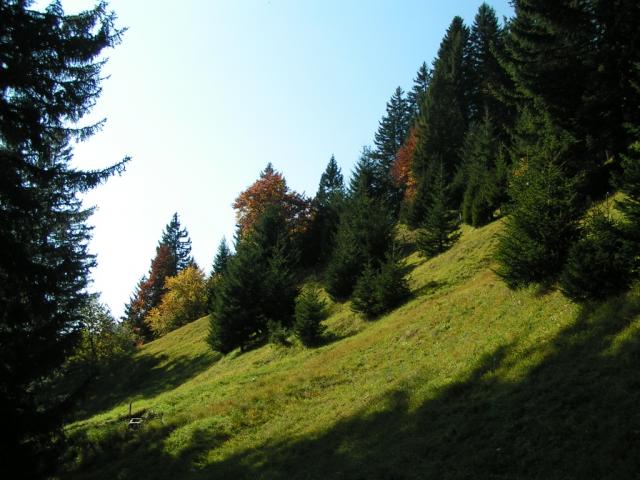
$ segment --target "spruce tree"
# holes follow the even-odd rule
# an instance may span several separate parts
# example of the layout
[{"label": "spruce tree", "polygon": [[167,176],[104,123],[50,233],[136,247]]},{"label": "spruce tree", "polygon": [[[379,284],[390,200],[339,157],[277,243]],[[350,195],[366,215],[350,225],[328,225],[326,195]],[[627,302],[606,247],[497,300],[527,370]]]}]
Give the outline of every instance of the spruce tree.
[{"label": "spruce tree", "polygon": [[311,225],[307,232],[302,238],[302,255],[304,263],[309,266],[325,265],[330,257],[334,248],[335,238],[341,211],[345,201],[345,192],[343,176],[333,154],[327,166],[320,179],[318,190],[313,201],[314,218]]},{"label": "spruce tree", "polygon": [[416,190],[411,213],[411,221],[414,225],[420,223],[423,219],[430,201],[428,193],[431,189],[431,183],[435,178],[435,172],[442,163],[446,185],[451,182],[461,162],[460,153],[470,116],[471,80],[468,52],[469,29],[465,25],[460,17],[455,17],[442,40],[434,66],[432,77],[416,122],[417,142],[411,169],[416,180]]},{"label": "spruce tree", "polygon": [[424,61],[417,72],[416,76],[413,81],[413,87],[407,94],[407,100],[411,121],[414,122],[419,113],[419,110],[421,103],[430,83],[432,72]]},{"label": "spruce tree", "polygon": [[396,185],[392,175],[392,168],[398,151],[402,146],[407,136],[411,119],[411,112],[407,101],[401,88],[398,86],[386,106],[386,113],[380,121],[374,142],[376,147],[373,157],[375,161],[375,165],[380,183],[380,190],[377,194],[385,200],[396,215],[399,211],[403,193]]},{"label": "spruce tree", "polygon": [[336,243],[325,273],[325,282],[328,292],[336,299],[344,300],[350,295],[366,263],[371,262],[375,267],[383,261],[391,243],[394,224],[393,215],[387,202],[376,197],[378,183],[375,164],[366,149],[355,168],[350,181],[349,195],[341,215],[336,235]]},{"label": "spruce tree", "polygon": [[515,166],[509,187],[511,202],[505,231],[498,244],[497,257],[501,265],[498,272],[510,287],[518,287],[533,283],[549,284],[555,280],[563,268],[569,251],[578,234],[578,223],[583,211],[583,201],[578,192],[579,179],[568,174],[562,161],[573,141],[570,135],[553,125],[549,117],[539,112],[524,111],[519,122],[517,140],[514,151]]},{"label": "spruce tree", "polygon": [[451,202],[448,195],[443,166],[439,166],[436,172],[430,193],[430,199],[426,215],[418,233],[417,246],[420,252],[424,255],[428,257],[434,256],[445,251],[453,245],[459,236],[459,214],[451,208]]},{"label": "spruce tree", "polygon": [[42,11],[30,10],[31,2],[9,0],[0,2],[0,193],[0,341],[2,352],[0,367],[0,410],[3,415],[0,472],[1,478],[45,478],[57,463],[57,446],[62,438],[61,421],[72,404],[71,391],[60,397],[52,395],[49,381],[73,350],[80,335],[83,309],[89,301],[87,290],[90,271],[96,260],[87,250],[91,227],[86,223],[93,210],[83,208],[81,195],[124,169],[125,161],[104,170],[81,170],[72,164],[72,145],[91,136],[102,124],[77,126],[94,104],[99,94],[103,51],[119,43],[121,32],[114,26],[115,16],[104,3],[80,14],[67,16],[57,1]]},{"label": "spruce tree", "polygon": [[470,31],[469,42],[470,90],[469,107],[471,120],[480,123],[488,116],[491,120],[498,138],[502,140],[507,140],[507,130],[513,122],[513,111],[496,97],[496,91],[504,87],[508,82],[507,74],[499,62],[505,55],[505,33],[499,23],[494,9],[484,2],[479,8]]},{"label": "spruce tree", "polygon": [[211,275],[222,275],[226,270],[229,260],[232,255],[225,238],[223,237],[220,242],[215,256],[213,262],[212,266]]},{"label": "spruce tree", "polygon": [[326,302],[321,298],[319,288],[307,287],[296,297],[295,306],[295,319],[293,327],[295,334],[305,346],[312,346],[316,345],[320,342],[324,328],[321,323],[327,316]]},{"label": "spruce tree", "polygon": [[170,276],[174,276],[182,270],[194,263],[193,257],[191,255],[191,241],[187,229],[182,227],[179,220],[178,214],[174,213],[170,221],[166,226],[161,237],[160,244],[166,245],[170,250],[172,255],[175,260],[175,270]]},{"label": "spruce tree", "polygon": [[629,287],[632,279],[631,273],[633,266],[633,254],[625,240],[618,223],[602,211],[596,211],[587,220],[581,231],[579,239],[571,246],[565,266],[560,278],[560,283],[565,294],[577,301],[592,300],[600,300],[623,291]]},{"label": "spruce tree", "polygon": [[281,206],[271,205],[261,215],[250,233],[241,236],[236,248],[236,253],[229,261],[216,290],[213,312],[211,316],[209,342],[212,348],[226,354],[239,346],[242,350],[266,338],[270,324],[290,327],[293,319],[297,291],[295,273],[297,262],[297,254],[291,241],[286,215]]},{"label": "spruce tree", "polygon": [[215,256],[213,262],[211,272],[206,282],[207,296],[207,308],[210,313],[214,307],[216,289],[221,277],[227,269],[228,263],[231,257],[231,252],[228,247],[225,238],[223,237],[220,242]]},{"label": "spruce tree", "polygon": [[367,262],[356,283],[353,290],[352,302],[351,307],[353,311],[361,313],[368,319],[374,318],[380,313],[376,295],[376,277],[377,273],[371,262]]},{"label": "spruce tree", "polygon": [[490,119],[487,114],[481,122],[474,122],[470,127],[465,138],[462,150],[463,163],[461,168],[459,177],[464,191],[462,202],[462,218],[465,223],[475,226],[479,226],[487,223],[493,219],[494,212],[506,199],[506,169],[504,163],[505,155],[499,147]]}]

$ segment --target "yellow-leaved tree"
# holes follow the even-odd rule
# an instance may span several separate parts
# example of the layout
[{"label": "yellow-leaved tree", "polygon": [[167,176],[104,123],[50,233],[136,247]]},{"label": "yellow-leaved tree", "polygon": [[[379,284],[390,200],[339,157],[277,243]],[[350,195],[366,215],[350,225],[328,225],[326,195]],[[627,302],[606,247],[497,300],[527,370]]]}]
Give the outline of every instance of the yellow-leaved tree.
[{"label": "yellow-leaved tree", "polygon": [[206,287],[205,276],[201,269],[195,265],[191,265],[180,272],[175,276],[166,279],[165,287],[167,291],[157,307],[153,308],[145,320],[155,336],[161,336],[206,314],[207,291]]}]

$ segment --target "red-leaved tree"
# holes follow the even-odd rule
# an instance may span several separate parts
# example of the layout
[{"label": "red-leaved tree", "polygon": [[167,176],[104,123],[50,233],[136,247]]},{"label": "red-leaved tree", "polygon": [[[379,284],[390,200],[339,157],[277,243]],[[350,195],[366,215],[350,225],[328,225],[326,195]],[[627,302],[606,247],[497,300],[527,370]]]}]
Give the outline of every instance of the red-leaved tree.
[{"label": "red-leaved tree", "polygon": [[403,145],[397,150],[395,162],[392,167],[392,175],[396,186],[404,188],[404,197],[405,201],[411,200],[415,194],[416,184],[412,171],[412,162],[417,143],[416,129],[414,125],[410,130],[408,135]]},{"label": "red-leaved tree", "polygon": [[233,207],[236,211],[236,217],[237,223],[243,235],[251,231],[257,220],[270,204],[282,207],[291,233],[299,233],[306,230],[310,220],[311,212],[311,202],[302,195],[289,189],[282,174],[274,169],[270,162],[265,169],[260,173],[260,177],[246,190],[239,195],[233,203]]}]

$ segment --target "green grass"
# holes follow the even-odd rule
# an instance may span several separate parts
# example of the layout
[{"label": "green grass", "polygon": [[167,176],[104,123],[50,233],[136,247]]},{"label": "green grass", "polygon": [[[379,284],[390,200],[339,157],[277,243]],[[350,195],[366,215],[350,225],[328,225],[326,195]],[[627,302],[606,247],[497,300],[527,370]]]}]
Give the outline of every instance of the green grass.
[{"label": "green grass", "polygon": [[[640,471],[640,289],[598,305],[576,305],[556,291],[510,290],[493,274],[492,254],[502,223],[497,222],[481,229],[466,228],[459,242],[447,253],[426,262],[414,253],[408,259],[410,283],[415,296],[401,308],[373,322],[365,322],[345,304],[331,304],[327,343],[319,348],[265,346],[244,354],[234,353],[222,358],[210,352],[205,342],[209,321],[205,317],[143,347],[132,359],[125,359],[96,385],[74,421],[67,426],[70,442],[63,478],[146,479],[264,478],[269,479],[469,478],[538,479],[591,478],[636,478]],[[133,400],[133,410],[148,417],[142,430],[127,432],[124,419]]]}]

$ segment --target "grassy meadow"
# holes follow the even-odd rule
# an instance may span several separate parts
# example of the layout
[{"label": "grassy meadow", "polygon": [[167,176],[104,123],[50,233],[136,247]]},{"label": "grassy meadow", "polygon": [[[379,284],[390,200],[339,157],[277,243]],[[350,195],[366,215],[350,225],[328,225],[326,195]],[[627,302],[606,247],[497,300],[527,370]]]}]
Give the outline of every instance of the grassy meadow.
[{"label": "grassy meadow", "polygon": [[[325,344],[315,349],[269,345],[241,354],[236,352],[221,358],[207,346],[208,318],[203,318],[142,347],[132,358],[125,358],[99,378],[66,428],[70,440],[61,478],[82,479],[306,479],[493,478],[497,479],[638,478],[640,469],[640,288],[600,304],[576,305],[557,291],[509,290],[493,272],[492,252],[501,230],[500,221],[479,229],[464,227],[462,237],[451,250],[429,261],[410,252],[406,262],[413,296],[404,306],[374,321],[366,321],[350,310],[349,304],[330,304]],[[146,418],[141,429],[130,431],[126,425],[131,401],[133,412]]]}]

